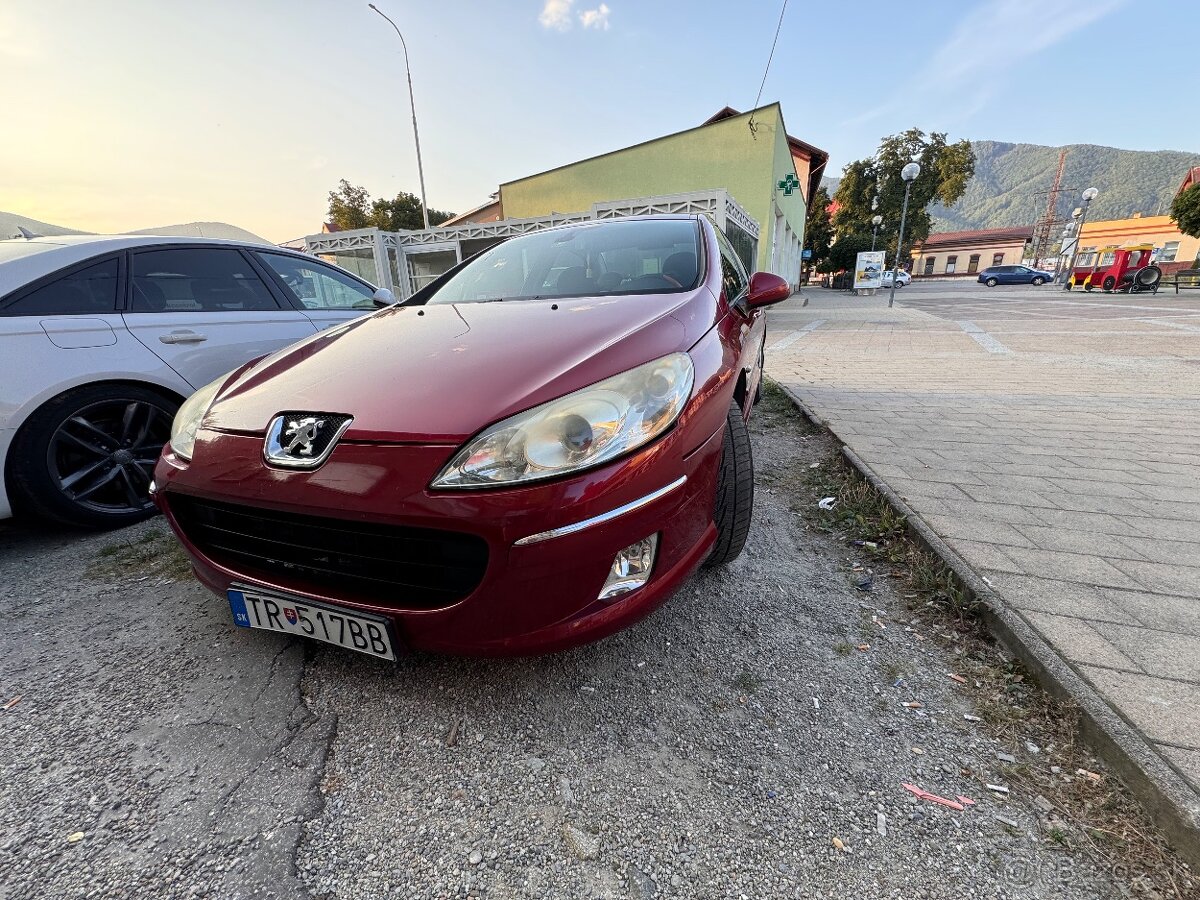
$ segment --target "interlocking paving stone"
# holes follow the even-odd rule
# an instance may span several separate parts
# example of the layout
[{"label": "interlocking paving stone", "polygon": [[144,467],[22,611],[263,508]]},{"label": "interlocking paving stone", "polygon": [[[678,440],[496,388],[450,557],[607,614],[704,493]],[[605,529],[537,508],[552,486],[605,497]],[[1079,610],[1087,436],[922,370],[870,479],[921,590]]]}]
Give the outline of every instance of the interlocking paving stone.
[{"label": "interlocking paving stone", "polygon": [[1183,777],[1200,787],[1200,298],[1083,296],[1048,289],[988,291],[968,282],[908,287],[891,310],[881,298],[854,298],[817,288],[807,291],[807,308],[794,300],[771,310],[768,330],[793,333],[819,320],[800,340],[767,355],[767,369],[825,422],[1049,643]]}]

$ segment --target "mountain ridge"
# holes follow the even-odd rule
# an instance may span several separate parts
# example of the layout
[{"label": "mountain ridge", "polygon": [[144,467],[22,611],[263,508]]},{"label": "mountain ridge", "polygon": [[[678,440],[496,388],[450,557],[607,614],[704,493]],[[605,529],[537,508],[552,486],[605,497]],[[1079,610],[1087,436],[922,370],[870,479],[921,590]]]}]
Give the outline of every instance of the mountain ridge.
[{"label": "mountain ridge", "polygon": [[[1136,151],[1091,144],[1074,144],[1057,147],[1027,143],[980,140],[970,142],[976,156],[976,171],[961,199],[949,207],[937,203],[930,208],[935,232],[983,229],[1032,225],[1045,211],[1058,162],[1059,151],[1067,151],[1056,217],[1064,221],[1080,202],[1080,193],[1087,187],[1096,187],[1099,193],[1088,210],[1090,220],[1125,218],[1137,212],[1146,215],[1168,214],[1172,200],[1189,167],[1200,165],[1200,153],[1174,150]],[[840,179],[827,176],[821,180],[832,196]]]}]

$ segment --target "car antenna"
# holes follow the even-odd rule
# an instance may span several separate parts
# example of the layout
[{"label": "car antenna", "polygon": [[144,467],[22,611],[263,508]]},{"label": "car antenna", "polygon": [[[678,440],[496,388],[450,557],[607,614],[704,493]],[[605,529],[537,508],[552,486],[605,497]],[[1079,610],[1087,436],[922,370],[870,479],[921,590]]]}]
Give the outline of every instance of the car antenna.
[{"label": "car antenna", "polygon": [[20,237],[29,240],[45,236],[21,226],[17,226],[18,233],[20,234],[13,237]]}]

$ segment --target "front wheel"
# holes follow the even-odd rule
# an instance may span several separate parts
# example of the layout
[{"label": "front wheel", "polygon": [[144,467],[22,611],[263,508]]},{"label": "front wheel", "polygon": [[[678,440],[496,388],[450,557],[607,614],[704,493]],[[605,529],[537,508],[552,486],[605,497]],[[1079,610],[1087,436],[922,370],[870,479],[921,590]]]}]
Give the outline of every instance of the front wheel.
[{"label": "front wheel", "polygon": [[1103,280],[1102,288],[1104,292],[1112,292],[1116,285],[1116,279],[1112,276],[1108,276]]},{"label": "front wheel", "polygon": [[714,520],[718,533],[717,540],[711,553],[705,563],[707,567],[722,566],[737,558],[745,546],[752,515],[754,495],[754,478],[752,452],[749,435],[740,406],[735,402],[731,404],[727,417],[714,511]]},{"label": "front wheel", "polygon": [[985,280],[985,285],[990,288],[998,285],[998,279],[994,278],[989,278]]},{"label": "front wheel", "polygon": [[99,384],[73,389],[49,401],[28,419],[11,448],[11,479],[18,507],[46,520],[91,528],[115,528],[132,524],[153,515],[156,510],[148,492],[153,470],[163,446],[167,443],[177,403],[152,390],[141,386]]},{"label": "front wheel", "polygon": [[1045,279],[1039,276],[1032,279],[1032,285],[1036,286],[1040,286],[1045,283]]}]

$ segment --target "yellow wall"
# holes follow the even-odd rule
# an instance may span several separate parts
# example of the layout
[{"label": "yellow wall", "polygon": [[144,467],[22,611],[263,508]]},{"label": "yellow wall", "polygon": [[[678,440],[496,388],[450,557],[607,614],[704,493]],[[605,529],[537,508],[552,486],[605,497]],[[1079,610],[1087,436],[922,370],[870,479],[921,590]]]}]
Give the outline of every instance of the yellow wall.
[{"label": "yellow wall", "polygon": [[1087,252],[1087,248],[1092,247],[1098,251],[1109,246],[1125,246],[1141,244],[1152,244],[1159,249],[1169,242],[1179,241],[1179,246],[1174,262],[1191,264],[1200,252],[1200,239],[1183,235],[1173,221],[1167,216],[1145,216],[1118,220],[1087,221],[1083,226],[1079,247],[1081,253]]},{"label": "yellow wall", "polygon": [[[501,200],[505,218],[522,218],[588,210],[596,202],[725,188],[759,225],[758,269],[770,269],[777,209],[796,244],[804,239],[806,174],[796,172],[778,103],[753,112],[756,130],[748,128],[749,113],[650,141],[501,185]],[[775,185],[789,173],[797,176],[802,187],[785,196]],[[794,275],[798,278],[799,262],[796,258]]]}]

